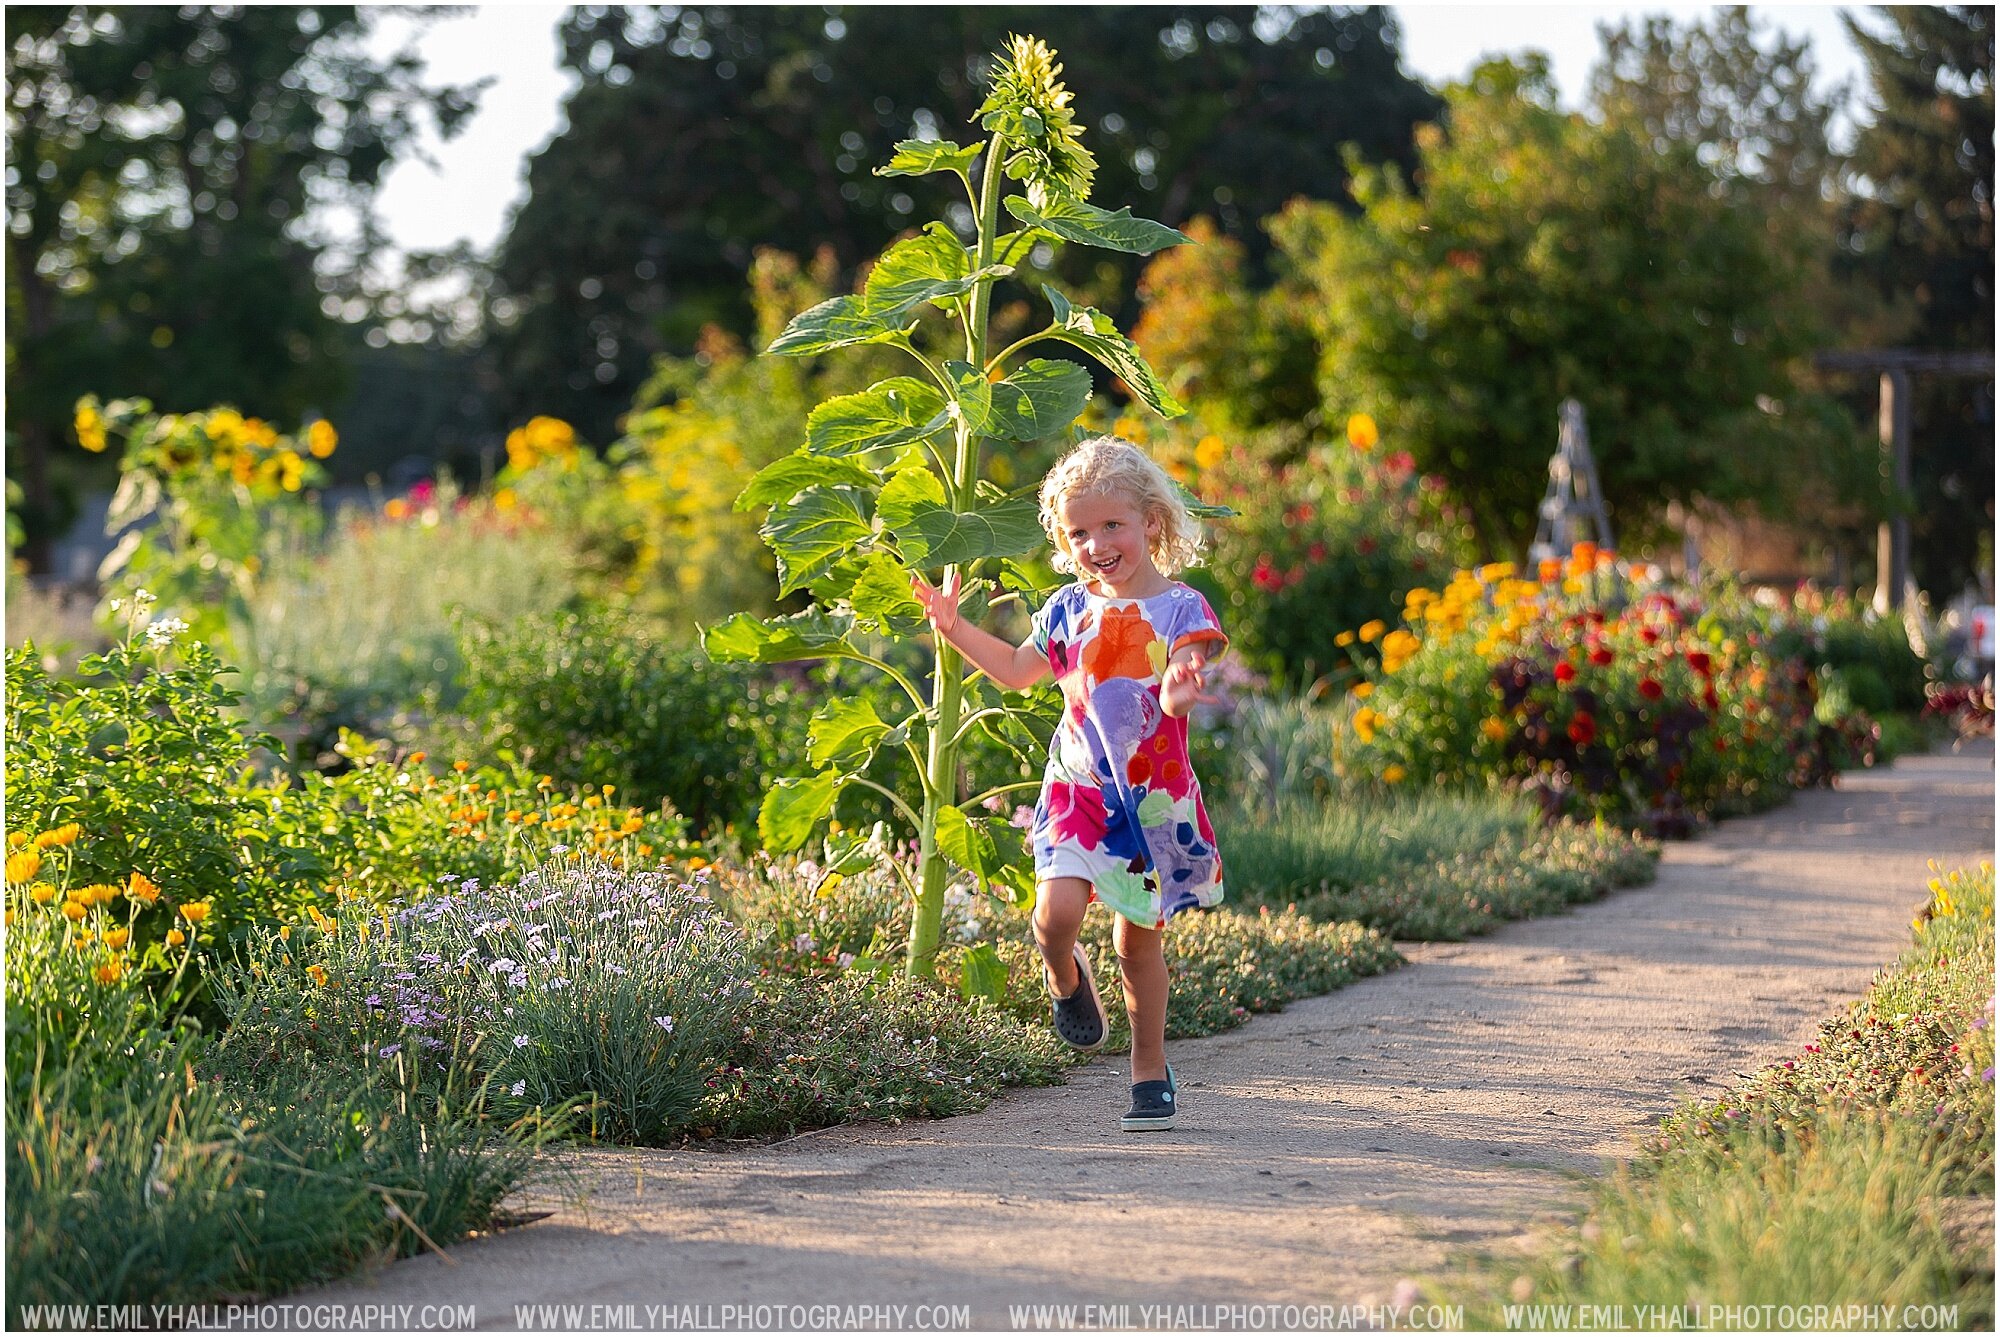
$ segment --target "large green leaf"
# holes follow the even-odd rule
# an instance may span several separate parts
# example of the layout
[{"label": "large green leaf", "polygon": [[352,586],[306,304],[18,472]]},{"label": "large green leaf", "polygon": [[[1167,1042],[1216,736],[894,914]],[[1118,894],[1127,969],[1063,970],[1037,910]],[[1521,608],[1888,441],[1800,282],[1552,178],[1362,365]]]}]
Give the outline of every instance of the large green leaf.
[{"label": "large green leaf", "polygon": [[1008,976],[1008,967],[990,942],[980,942],[965,952],[961,958],[960,994],[968,1001],[974,998],[985,998],[997,1004],[1005,1002]]},{"label": "large green leaf", "polygon": [[1176,481],[1175,486],[1188,512],[1197,518],[1212,519],[1223,519],[1235,517],[1237,512],[1225,505],[1203,501],[1181,484]]},{"label": "large green leaf", "polygon": [[1072,423],[1085,408],[1091,392],[1090,374],[1083,366],[1064,360],[1032,359],[992,388],[992,411],[985,430],[991,436],[1020,441],[1032,441],[1058,434]]},{"label": "large green leaf", "polygon": [[857,393],[831,398],[818,405],[808,416],[806,452],[843,458],[911,444],[939,429],[945,404],[944,396],[928,382],[909,377],[892,377]]},{"label": "large green leaf", "polygon": [[1002,866],[1001,858],[991,835],[956,806],[944,805],[938,809],[936,831],[937,848],[951,863],[984,881],[995,877]]},{"label": "large green leaf", "polygon": [[851,486],[812,486],[781,507],[775,507],[759,531],[777,554],[781,584],[781,597],[817,578],[874,532],[866,493]]},{"label": "large green leaf", "polygon": [[847,778],[836,771],[824,771],[811,776],[780,779],[767,792],[758,815],[758,831],[764,847],[773,854],[792,851],[803,845],[816,825],[829,813],[839,789]]},{"label": "large green leaf", "polygon": [[859,697],[834,698],[816,710],[808,727],[808,761],[816,767],[856,771],[867,762],[875,746],[890,729],[890,725],[879,718],[871,704]]},{"label": "large green leaf", "polygon": [[1191,238],[1171,227],[1132,215],[1128,207],[1112,212],[1062,195],[1054,195],[1040,211],[1020,195],[1007,198],[1004,205],[1020,222],[1045,229],[1069,241],[1134,254],[1151,254],[1165,248],[1191,242]]},{"label": "large green leaf", "polygon": [[943,223],[931,223],[917,236],[895,243],[878,259],[864,286],[864,300],[869,314],[885,319],[897,316],[924,301],[942,304],[969,291],[982,279],[1000,277],[1012,272],[1011,266],[997,265],[973,271],[965,247]]},{"label": "large green leaf", "polygon": [[1043,287],[1057,318],[1050,336],[1061,339],[1092,355],[1117,375],[1145,403],[1166,418],[1178,417],[1186,411],[1169,393],[1133,343],[1119,331],[1109,317],[1090,307],[1075,307],[1052,285]]},{"label": "large green leaf", "polygon": [[920,629],[924,621],[921,605],[912,593],[909,571],[888,554],[879,552],[869,555],[853,585],[848,597],[857,620],[864,625],[893,634],[908,634]]},{"label": "large green leaf", "polygon": [[886,520],[896,537],[906,561],[912,566],[933,567],[961,564],[985,558],[1018,556],[1046,543],[1035,499],[1021,498],[984,505],[974,512],[961,512],[930,502],[915,502],[902,512],[900,520]]},{"label": "large green leaf", "polygon": [[858,487],[873,487],[878,481],[870,470],[849,460],[811,453],[803,448],[764,467],[749,482],[733,504],[739,513],[761,505],[771,505],[787,501],[809,486],[843,484]]},{"label": "large green leaf", "polygon": [[892,531],[907,520],[917,506],[924,505],[942,507],[945,501],[945,491],[938,477],[927,467],[912,467],[893,474],[883,487],[877,499],[876,513]]},{"label": "large green leaf", "polygon": [[982,150],[981,146],[963,147],[949,141],[904,140],[896,143],[894,155],[888,165],[874,169],[874,174],[880,176],[915,176],[943,171],[968,172]]},{"label": "large green leaf", "polygon": [[944,363],[944,370],[954,381],[956,388],[956,401],[968,431],[975,434],[984,433],[991,411],[993,387],[981,370],[963,361],[952,360]]},{"label": "large green leaf", "polygon": [[799,614],[762,620],[749,613],[738,613],[700,633],[704,650],[712,662],[776,663],[841,655],[852,652],[845,639],[853,624],[852,617],[814,609]]},{"label": "large green leaf", "polygon": [[869,309],[860,296],[843,295],[821,303],[796,316],[766,350],[767,353],[797,356],[814,354],[852,345],[882,342],[906,330],[898,318],[900,311],[881,312]]}]

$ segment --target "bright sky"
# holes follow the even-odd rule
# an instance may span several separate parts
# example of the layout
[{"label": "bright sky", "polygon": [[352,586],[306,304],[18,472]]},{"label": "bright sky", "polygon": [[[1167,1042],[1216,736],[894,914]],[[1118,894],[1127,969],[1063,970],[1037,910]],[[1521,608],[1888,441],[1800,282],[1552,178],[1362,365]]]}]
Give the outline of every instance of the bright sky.
[{"label": "bright sky", "polygon": [[[409,159],[389,169],[378,197],[379,214],[389,235],[403,250],[441,248],[463,239],[484,250],[495,242],[525,191],[526,158],[560,129],[561,105],[572,84],[558,69],[556,29],[565,7],[545,4],[482,4],[470,13],[433,22],[417,44],[432,80],[458,82],[497,77],[456,139],[424,146],[436,166]],[[1484,55],[1538,48],[1548,53],[1559,90],[1569,106],[1578,105],[1599,50],[1595,24],[1648,13],[1665,13],[1680,21],[1706,14],[1711,7],[1691,4],[1627,5],[1463,5],[1418,3],[1394,6],[1403,31],[1405,69],[1434,86],[1463,77]],[[1850,77],[1857,93],[1866,95],[1862,62],[1832,6],[1768,4],[1752,7],[1762,25],[1809,37],[1824,87]],[[385,55],[403,44],[411,25],[393,17],[383,22],[379,48]]]}]

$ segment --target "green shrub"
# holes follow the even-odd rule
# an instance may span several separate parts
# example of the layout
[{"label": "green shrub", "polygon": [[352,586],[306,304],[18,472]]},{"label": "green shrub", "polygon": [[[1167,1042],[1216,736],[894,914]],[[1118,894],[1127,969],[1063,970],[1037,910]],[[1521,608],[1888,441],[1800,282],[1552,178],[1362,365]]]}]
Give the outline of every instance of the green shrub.
[{"label": "green shrub", "polygon": [[826,978],[799,980],[776,978],[759,985],[754,1018],[727,1069],[717,1077],[703,1116],[707,1130],[727,1136],[746,1136],[825,1126],[854,1120],[952,1116],[980,1109],[1004,1086],[1053,1084],[1075,1058],[1045,1027],[1027,1025],[982,1000],[966,1000],[929,981],[886,972],[857,971]]},{"label": "green shrub", "polygon": [[641,620],[601,606],[522,618],[505,624],[466,620],[457,641],[464,660],[466,693],[461,708],[486,746],[510,750],[566,783],[614,783],[629,799],[647,804],[665,798],[703,829],[753,821],[767,777],[803,765],[810,704],[796,677],[777,670],[711,663],[696,646],[665,643]]},{"label": "green shrub", "polygon": [[331,1062],[363,1063],[405,1055],[428,1078],[439,1054],[463,1053],[504,1115],[577,1105],[592,1137],[654,1145],[678,1136],[688,1124],[717,1062],[739,1034],[748,1000],[742,938],[697,887],[660,874],[628,873],[594,861],[567,859],[490,890],[469,879],[392,908],[353,903],[290,936],[258,935],[242,963],[219,976],[217,991],[231,1024],[219,1052],[238,1066],[258,1074],[284,1067],[309,1051]]},{"label": "green shrub", "polygon": [[164,1028],[161,1008],[136,972],[105,972],[97,944],[81,944],[75,923],[13,887],[5,942],[7,1291],[11,1326],[21,1326],[23,1305],[217,1302],[285,1291],[343,1274],[367,1259],[447,1243],[488,1222],[497,1203],[522,1179],[539,1132],[487,1123],[481,1092],[450,1053],[443,1074],[416,1085],[413,1064],[326,1065],[301,1052],[254,1083],[225,1081],[209,1069],[213,1043],[193,1027]]}]

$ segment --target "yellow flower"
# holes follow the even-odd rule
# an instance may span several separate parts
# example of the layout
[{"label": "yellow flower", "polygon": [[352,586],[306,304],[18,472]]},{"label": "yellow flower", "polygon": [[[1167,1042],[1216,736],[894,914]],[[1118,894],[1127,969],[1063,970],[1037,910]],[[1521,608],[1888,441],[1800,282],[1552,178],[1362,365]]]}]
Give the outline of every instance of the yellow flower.
[{"label": "yellow flower", "polygon": [[142,873],[135,871],[129,875],[125,891],[126,898],[151,906],[160,896],[160,888]]},{"label": "yellow flower", "polygon": [[129,939],[129,930],[124,928],[112,928],[105,931],[102,937],[104,944],[108,947],[115,950],[123,947]]},{"label": "yellow flower", "polygon": [[1364,624],[1358,631],[1359,639],[1365,643],[1372,643],[1383,634],[1386,629],[1386,625],[1381,619],[1374,619]]},{"label": "yellow flower", "polygon": [[74,427],[80,444],[91,453],[102,453],[107,447],[108,441],[103,418],[93,402],[87,399],[80,402],[75,413]]},{"label": "yellow flower", "polygon": [[1407,773],[1404,767],[1399,764],[1392,764],[1384,769],[1382,777],[1386,783],[1395,784],[1403,780]]},{"label": "yellow flower", "polygon": [[81,833],[80,823],[71,822],[44,832],[35,837],[36,848],[44,849],[56,846],[67,846],[73,843]]},{"label": "yellow flower", "polygon": [[1348,440],[1354,448],[1364,451],[1372,450],[1379,440],[1379,429],[1374,419],[1366,413],[1359,413],[1349,416],[1346,429]]},{"label": "yellow flower", "polygon": [[1195,459],[1198,466],[1204,470],[1214,469],[1223,460],[1227,448],[1221,437],[1216,435],[1207,435],[1195,447]]},{"label": "yellow flower", "polygon": [[292,450],[284,450],[276,457],[278,478],[281,486],[285,491],[294,492],[300,490],[303,480],[304,460]]},{"label": "yellow flower", "polygon": [[709,861],[701,857],[697,856],[692,858],[688,861],[688,868],[692,871],[697,871],[709,867]]},{"label": "yellow flower", "polygon": [[31,881],[42,866],[42,854],[36,849],[22,849],[8,856],[5,865],[5,881],[10,884],[25,883]]},{"label": "yellow flower", "polygon": [[46,904],[56,896],[56,890],[51,884],[44,882],[35,882],[30,890],[31,898],[38,904]]},{"label": "yellow flower", "polygon": [[503,487],[496,490],[492,498],[492,502],[496,510],[503,512],[509,512],[515,509],[518,500],[517,495],[512,488]]},{"label": "yellow flower", "polygon": [[178,947],[186,942],[186,935],[177,928],[169,930],[165,936],[166,944],[170,947]]},{"label": "yellow flower", "polygon": [[61,913],[73,922],[82,920],[88,912],[87,907],[82,903],[76,900],[65,900]]},{"label": "yellow flower", "polygon": [[1357,736],[1363,744],[1371,743],[1375,735],[1377,724],[1385,718],[1371,708],[1363,707],[1355,712],[1352,723]]},{"label": "yellow flower", "polygon": [[8,833],[7,840],[7,849],[11,851],[29,843],[32,838],[25,832],[16,831]]},{"label": "yellow flower", "polygon": [[204,921],[209,917],[211,908],[210,903],[204,900],[186,903],[179,908],[179,914],[191,924],[198,924]]},{"label": "yellow flower", "polygon": [[125,974],[125,968],[121,959],[114,957],[96,967],[94,975],[98,982],[108,984],[117,982]]},{"label": "yellow flower", "polygon": [[1507,736],[1508,730],[1506,723],[1497,717],[1487,717],[1482,723],[1481,728],[1486,737],[1494,741],[1501,741]]},{"label": "yellow flower", "polygon": [[1375,690],[1375,683],[1365,681],[1357,684],[1351,689],[1351,695],[1358,699],[1367,699]]},{"label": "yellow flower", "polygon": [[282,941],[289,941],[292,933],[292,926],[288,924],[280,926],[279,935]]},{"label": "yellow flower", "polygon": [[407,518],[411,509],[407,501],[401,498],[393,498],[384,504],[384,513],[389,519],[399,521]]},{"label": "yellow flower", "polygon": [[307,967],[307,973],[316,985],[323,987],[327,984],[327,973],[322,965],[315,964]]},{"label": "yellow flower", "polygon": [[1342,631],[1335,636],[1336,646],[1343,647],[1351,646],[1356,640],[1355,633],[1351,631]]},{"label": "yellow flower", "polygon": [[338,441],[338,433],[331,423],[321,418],[310,425],[307,435],[309,452],[315,459],[324,459],[334,452]]}]

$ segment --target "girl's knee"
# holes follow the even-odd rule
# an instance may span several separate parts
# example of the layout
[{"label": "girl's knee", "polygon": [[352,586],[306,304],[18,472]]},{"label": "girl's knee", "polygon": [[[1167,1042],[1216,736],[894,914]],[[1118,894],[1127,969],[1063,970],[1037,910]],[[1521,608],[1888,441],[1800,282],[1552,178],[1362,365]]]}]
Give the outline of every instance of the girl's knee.
[{"label": "girl's knee", "polygon": [[1115,922],[1113,938],[1115,951],[1122,966],[1126,962],[1142,965],[1163,959],[1163,930],[1159,928],[1144,928],[1120,916]]},{"label": "girl's knee", "polygon": [[1080,929],[1087,906],[1090,892],[1089,885],[1078,878],[1057,878],[1042,882],[1038,887],[1036,900],[1031,919],[1038,941],[1053,933],[1071,937]]}]

